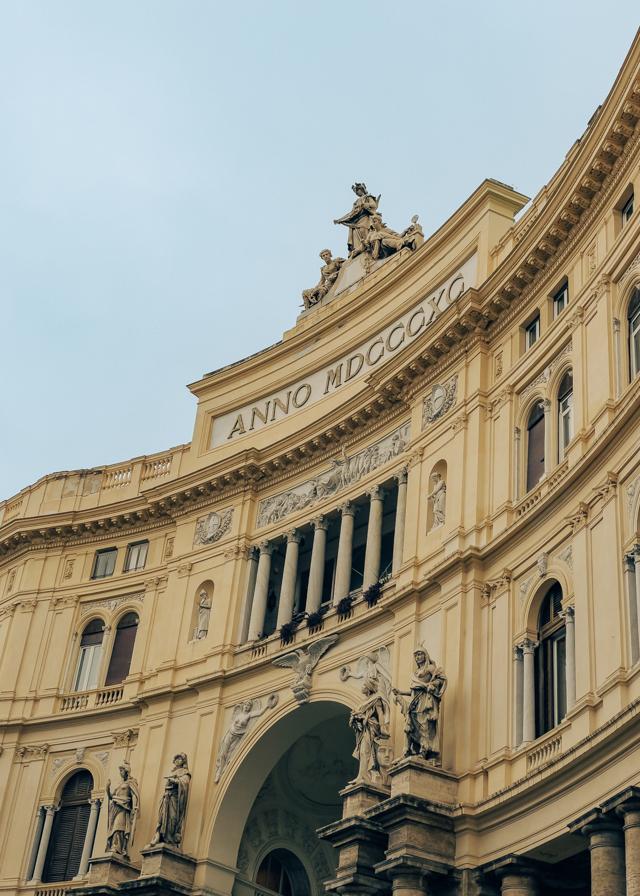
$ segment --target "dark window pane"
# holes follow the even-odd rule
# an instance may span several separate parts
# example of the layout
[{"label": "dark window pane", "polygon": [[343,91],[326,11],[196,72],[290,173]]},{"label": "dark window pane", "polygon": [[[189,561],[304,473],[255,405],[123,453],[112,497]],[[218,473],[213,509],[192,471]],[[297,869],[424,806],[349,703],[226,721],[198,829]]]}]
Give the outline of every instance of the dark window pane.
[{"label": "dark window pane", "polygon": [[545,432],[543,407],[540,403],[533,410],[530,416],[528,427],[527,450],[527,470],[526,487],[528,491],[537,485],[544,473],[544,466]]},{"label": "dark window pane", "polygon": [[101,644],[102,642],[104,630],[104,624],[101,619],[94,619],[84,629],[81,639],[81,647],[87,647]]},{"label": "dark window pane", "polygon": [[134,612],[126,615],[120,620],[117,628],[113,647],[105,682],[105,687],[120,683],[128,675],[137,632],[138,618]]},{"label": "dark window pane", "polygon": [[69,881],[78,873],[90,811],[89,800],[94,781],[89,772],[83,770],[74,775],[66,784],[62,794],[60,807],[55,817],[45,863],[43,882]]}]

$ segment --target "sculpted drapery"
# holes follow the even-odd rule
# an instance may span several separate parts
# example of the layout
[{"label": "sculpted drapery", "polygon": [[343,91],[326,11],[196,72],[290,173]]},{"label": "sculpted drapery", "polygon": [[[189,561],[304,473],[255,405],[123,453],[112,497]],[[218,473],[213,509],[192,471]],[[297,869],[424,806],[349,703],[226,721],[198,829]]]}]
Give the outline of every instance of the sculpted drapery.
[{"label": "sculpted drapery", "polygon": [[394,688],[393,693],[405,717],[405,756],[416,755],[440,765],[439,726],[440,704],[447,685],[447,679],[443,669],[431,660],[425,648],[419,647],[413,652],[416,668],[410,682],[410,691],[400,691]]},{"label": "sculpted drapery", "polygon": [[177,847],[181,846],[183,835],[183,828],[186,811],[191,775],[188,769],[186,753],[179,753],[174,758],[174,765],[169,776],[165,777],[165,787],[159,809],[155,836],[151,842],[151,846],[163,843]]}]

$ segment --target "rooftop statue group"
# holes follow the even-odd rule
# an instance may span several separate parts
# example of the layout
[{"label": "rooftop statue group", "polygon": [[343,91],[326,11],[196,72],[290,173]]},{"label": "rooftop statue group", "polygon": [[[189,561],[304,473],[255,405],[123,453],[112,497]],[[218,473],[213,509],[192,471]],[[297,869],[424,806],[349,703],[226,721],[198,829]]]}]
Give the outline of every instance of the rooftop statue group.
[{"label": "rooftop statue group", "polygon": [[[140,801],[140,795],[137,781],[131,777],[131,769],[128,761],[123,761],[119,768],[121,781],[112,789],[110,780],[105,787],[108,805],[106,852],[128,858],[129,849],[133,842]],[[184,822],[191,777],[188,767],[186,754],[180,753],[174,757],[172,771],[165,778],[165,785],[159,808],[157,822],[153,838],[149,845],[154,846],[163,843],[176,848],[181,849]]]},{"label": "rooftop statue group", "polygon": [[[411,223],[402,233],[398,233],[387,226],[378,210],[380,195],[376,197],[369,193],[364,183],[356,183],[351,188],[357,196],[350,212],[339,218],[335,219],[334,223],[346,226],[348,230],[347,246],[350,260],[363,253],[375,261],[395,254],[403,248],[414,250],[424,243],[424,236],[416,214],[412,217]],[[319,254],[324,264],[321,268],[319,282],[312,288],[303,291],[302,295],[305,309],[309,309],[320,302],[335,284],[345,259],[339,257],[333,258],[330,250],[325,249]]]}]

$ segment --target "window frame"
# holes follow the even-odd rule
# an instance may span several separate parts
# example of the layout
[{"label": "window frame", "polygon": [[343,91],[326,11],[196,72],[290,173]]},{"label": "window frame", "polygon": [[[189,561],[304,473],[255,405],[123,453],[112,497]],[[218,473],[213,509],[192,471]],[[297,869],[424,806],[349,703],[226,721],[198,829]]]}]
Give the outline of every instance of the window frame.
[{"label": "window frame", "polygon": [[[552,301],[553,319],[557,319],[566,308],[569,303],[569,286],[568,281],[566,278],[562,284],[551,296]],[[562,303],[560,307],[560,302]]]},{"label": "window frame", "polygon": [[[556,401],[556,415],[558,454],[557,462],[562,463],[566,456],[566,452],[567,448],[574,436],[574,404],[573,371],[571,367],[564,371],[559,383]],[[564,382],[570,375],[570,388],[562,389]],[[564,424],[568,420],[568,435],[565,442],[565,428]]]},{"label": "window frame", "polygon": [[[140,617],[138,612],[133,609],[127,609],[118,619],[113,626],[113,634],[111,640],[109,655],[109,661],[105,670],[104,687],[115,687],[123,682],[130,673],[132,660],[135,648],[137,633],[140,623]],[[130,649],[128,655],[126,673],[114,680],[110,680],[115,651],[118,645],[118,634],[128,628],[136,628],[129,646],[125,641],[125,648]],[[126,625],[123,625],[124,621],[131,616],[135,616],[137,622]],[[116,660],[121,658],[115,657]]]},{"label": "window frame", "polygon": [[[525,352],[529,351],[540,339],[541,331],[540,313],[538,311],[535,316],[529,320],[529,322],[523,326],[524,334],[524,338]],[[534,338],[531,340],[531,334],[534,334]]]},{"label": "window frame", "polygon": [[[126,550],[123,571],[125,573],[141,570],[145,568],[148,557],[149,541],[147,538],[128,544]],[[133,555],[134,549],[140,549],[144,547],[144,555],[141,563],[137,562],[135,566],[131,565],[131,559]]]},{"label": "window frame", "polygon": [[[563,592],[560,583],[556,581],[549,585],[540,607],[537,630],[538,638],[538,645],[536,649],[536,739],[544,736],[558,726],[566,716],[567,711],[566,678],[566,622],[562,611]],[[548,599],[550,603],[549,621],[541,624],[541,617]],[[559,596],[560,612],[555,612],[554,603],[558,602]]]},{"label": "window frame", "polygon": [[[84,623],[80,636],[80,641],[71,684],[71,690],[74,694],[94,690],[99,686],[99,682],[102,664],[102,658],[105,644],[106,624],[102,617],[94,617]],[[101,624],[101,638],[99,643],[83,646],[82,639],[86,636],[88,627],[97,622]],[[89,657],[86,663],[84,657]]]},{"label": "window frame", "polygon": [[[100,549],[95,551],[91,577],[91,579],[101,579],[110,577],[114,574],[118,553],[118,547],[111,547],[109,548]],[[101,558],[106,558],[113,555],[113,565],[110,571],[107,571],[101,574],[98,574],[98,569]]]},{"label": "window frame", "polygon": [[634,197],[635,199],[633,188],[629,197],[623,203],[620,209],[621,220],[623,229],[627,225],[634,212]]},{"label": "window frame", "polygon": [[[526,420],[526,434],[524,460],[525,460],[524,479],[525,493],[528,493],[537,487],[544,477],[546,469],[545,457],[546,429],[547,422],[544,410],[544,402],[542,398],[537,398],[530,407]],[[535,481],[530,483],[530,453],[532,449],[531,440],[531,431],[537,426],[542,423],[542,458],[537,463],[542,465],[542,470],[539,477]],[[540,409],[540,415],[533,423],[531,422],[536,409]]]},{"label": "window frame", "polygon": [[[627,305],[627,349],[629,369],[629,378],[631,384],[640,373],[640,284],[634,288]],[[634,346],[635,339],[637,336],[637,350]]]}]

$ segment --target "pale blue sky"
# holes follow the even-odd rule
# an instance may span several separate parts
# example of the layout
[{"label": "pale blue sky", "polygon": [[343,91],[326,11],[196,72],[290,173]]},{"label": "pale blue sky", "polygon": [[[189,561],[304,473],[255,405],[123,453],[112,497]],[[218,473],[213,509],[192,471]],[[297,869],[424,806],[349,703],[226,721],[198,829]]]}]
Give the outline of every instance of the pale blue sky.
[{"label": "pale blue sky", "polygon": [[190,440],[196,404],[185,384],[275,341],[296,319],[302,289],[317,282],[320,248],[345,253],[345,231],[331,222],[351,206],[353,180],[365,180],[372,192],[382,193],[381,210],[390,226],[400,230],[417,211],[428,235],[488,176],[497,178],[532,196],[549,179],[611,86],[639,26],[638,3],[585,0],[433,3],[347,2],[205,2],[197,0],[0,0],[0,259],[2,419],[0,498],[9,496],[48,472],[107,464]]}]

